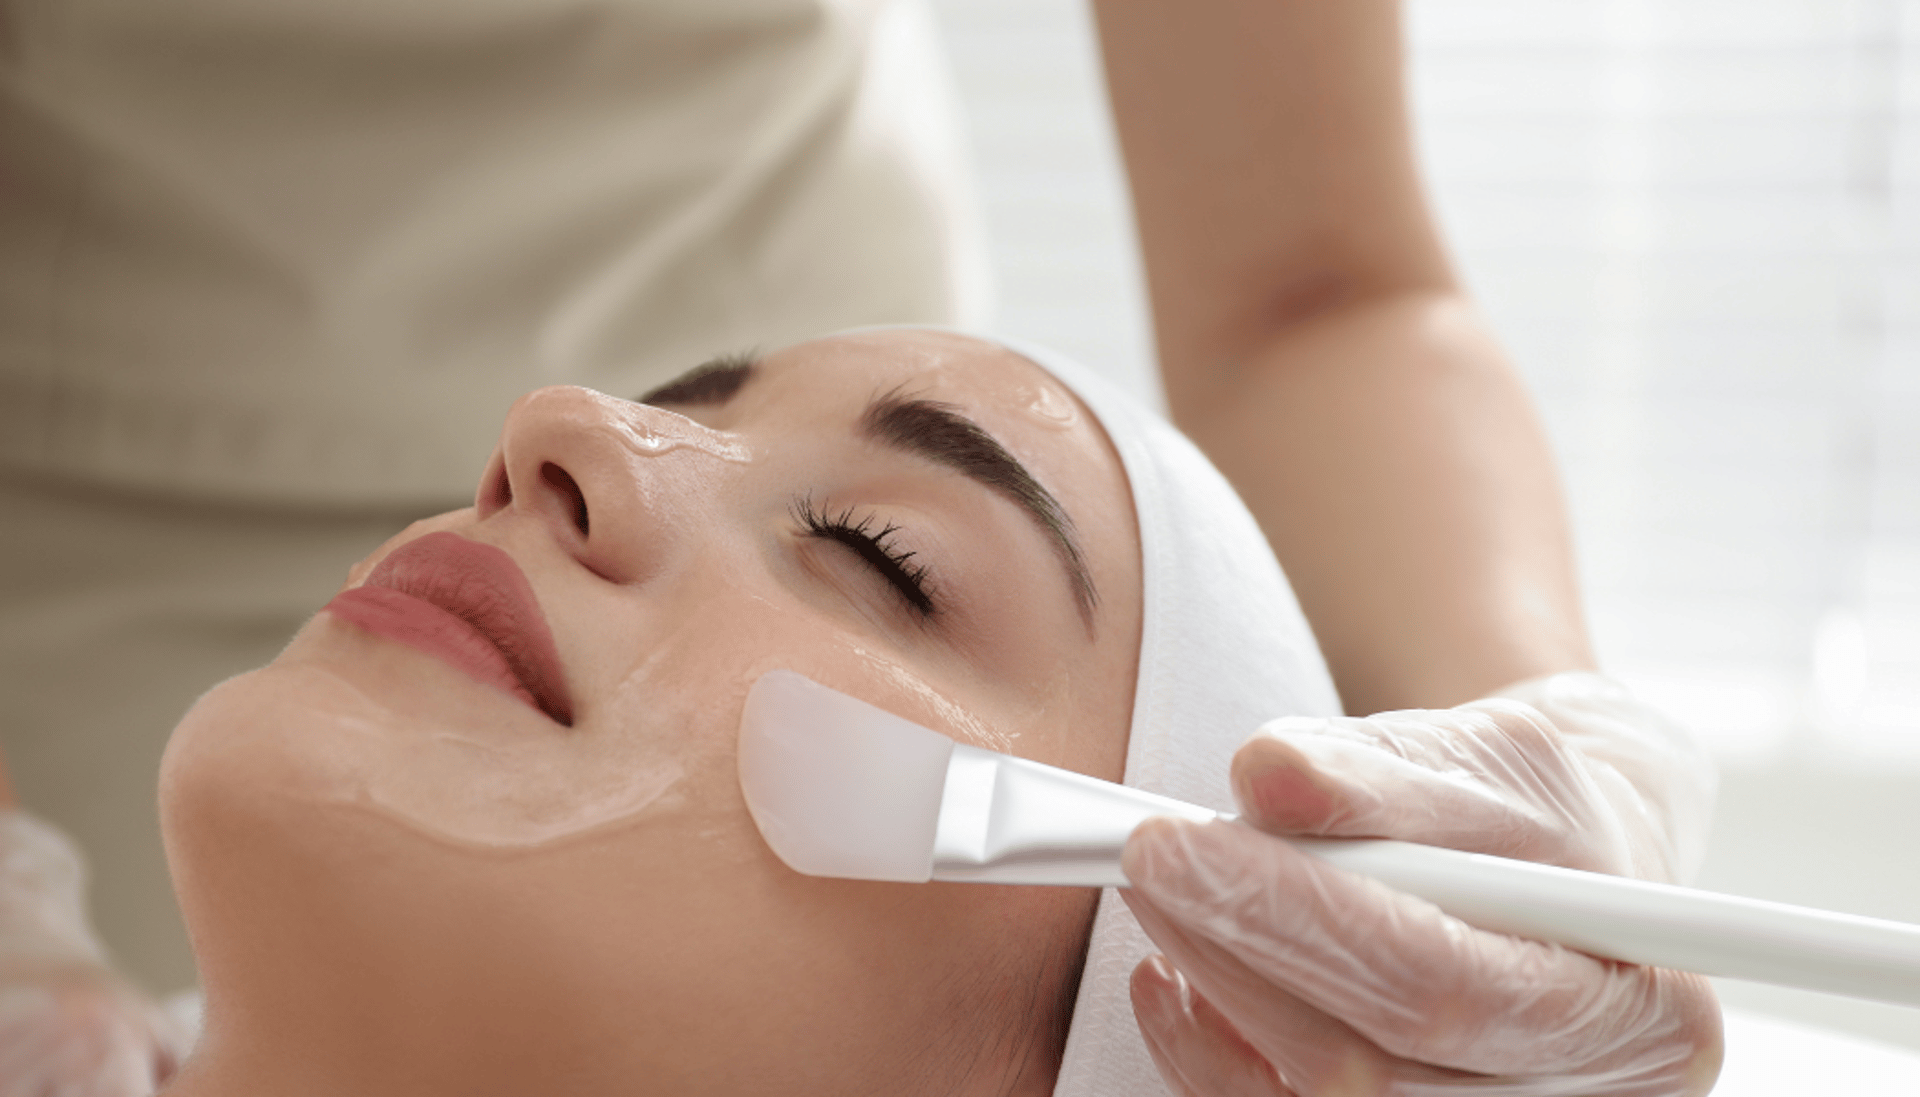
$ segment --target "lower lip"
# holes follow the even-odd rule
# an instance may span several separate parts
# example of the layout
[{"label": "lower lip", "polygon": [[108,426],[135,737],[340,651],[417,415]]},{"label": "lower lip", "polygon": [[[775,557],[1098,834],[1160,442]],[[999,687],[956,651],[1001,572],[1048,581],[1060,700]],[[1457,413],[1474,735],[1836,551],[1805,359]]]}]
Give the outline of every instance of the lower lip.
[{"label": "lower lip", "polygon": [[369,632],[409,646],[452,665],[479,682],[506,691],[537,710],[539,706],[532,694],[521,684],[504,655],[472,625],[432,603],[389,588],[360,586],[340,593],[324,607],[326,611]]}]

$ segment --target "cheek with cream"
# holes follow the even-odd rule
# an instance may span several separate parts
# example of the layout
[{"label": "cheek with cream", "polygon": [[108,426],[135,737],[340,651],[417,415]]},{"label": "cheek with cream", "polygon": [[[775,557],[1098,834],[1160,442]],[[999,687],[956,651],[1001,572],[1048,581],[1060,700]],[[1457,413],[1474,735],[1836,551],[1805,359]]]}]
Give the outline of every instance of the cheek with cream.
[{"label": "cheek with cream", "polygon": [[[301,803],[375,813],[441,843],[478,850],[531,850],[631,825],[671,825],[757,847],[738,799],[734,753],[738,715],[748,686],[768,669],[794,669],[970,743],[1004,752],[1032,734],[1061,726],[1072,695],[1063,669],[1046,689],[1024,691],[1018,706],[970,695],[965,702],[851,628],[825,622],[812,610],[746,591],[715,574],[666,606],[610,597],[597,609],[604,620],[650,620],[644,641],[630,630],[607,630],[603,685],[574,728],[558,728],[529,706],[504,706],[454,665],[322,616],[309,625],[274,665],[216,687],[183,720],[168,751],[168,771],[217,768],[258,794],[268,788],[292,811]],[[637,653],[620,662],[618,648]]]},{"label": "cheek with cream", "polygon": [[379,653],[414,691],[437,690],[442,696],[432,705],[410,703],[361,673],[343,674],[325,660],[302,661],[297,639],[287,660],[229,681],[203,697],[177,728],[163,764],[163,809],[175,787],[187,798],[243,793],[266,810],[288,817],[321,808],[373,813],[445,845],[474,849],[533,849],[630,821],[685,810],[686,759],[646,736],[595,735],[556,741],[545,728],[521,726],[478,698],[456,670],[398,650]]}]

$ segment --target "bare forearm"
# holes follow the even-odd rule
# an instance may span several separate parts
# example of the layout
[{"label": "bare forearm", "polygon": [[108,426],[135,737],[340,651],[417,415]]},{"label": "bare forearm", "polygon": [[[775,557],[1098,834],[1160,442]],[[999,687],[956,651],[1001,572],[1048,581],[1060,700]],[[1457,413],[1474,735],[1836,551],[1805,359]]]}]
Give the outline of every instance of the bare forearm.
[{"label": "bare forearm", "polygon": [[1455,704],[1528,676],[1590,666],[1559,485],[1536,413],[1503,353],[1457,285],[1417,179],[1404,96],[1398,5],[1391,0],[1096,0],[1110,91],[1133,191],[1168,398],[1175,417],[1241,490],[1288,571],[1350,711]]},{"label": "bare forearm", "polygon": [[1528,397],[1475,311],[1455,295],[1407,295],[1325,314],[1278,337],[1246,369],[1241,397],[1186,416],[1183,425],[1240,489],[1285,565],[1350,712],[1451,706],[1530,676],[1591,666],[1562,501],[1548,447]]},{"label": "bare forearm", "polygon": [[1215,394],[1282,327],[1330,308],[1408,290],[1454,288],[1454,278],[1428,214],[1416,172],[1404,104],[1398,7],[1388,0],[1096,0],[1109,92],[1128,172],[1153,301],[1157,337],[1173,405]]}]

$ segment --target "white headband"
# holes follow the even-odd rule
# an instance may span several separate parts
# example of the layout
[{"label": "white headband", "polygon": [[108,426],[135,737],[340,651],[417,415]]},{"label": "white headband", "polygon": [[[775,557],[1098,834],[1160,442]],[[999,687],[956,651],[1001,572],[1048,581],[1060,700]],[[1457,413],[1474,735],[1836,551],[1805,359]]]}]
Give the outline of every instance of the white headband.
[{"label": "white headband", "polygon": [[[1338,698],[1313,635],[1259,527],[1227,482],[1197,448],[1166,421],[1084,366],[1044,348],[1002,340],[1009,348],[1038,363],[1074,391],[1100,421],[1121,457],[1138,515],[1143,577],[1143,627],[1124,783],[1219,810],[1234,810],[1228,775],[1232,754],[1260,724],[1282,715],[1339,715]],[[1055,1097],[1164,1097],[1167,1093],[1136,1026],[1130,1002],[1129,977],[1139,961],[1157,951],[1115,892],[1100,897]]]}]

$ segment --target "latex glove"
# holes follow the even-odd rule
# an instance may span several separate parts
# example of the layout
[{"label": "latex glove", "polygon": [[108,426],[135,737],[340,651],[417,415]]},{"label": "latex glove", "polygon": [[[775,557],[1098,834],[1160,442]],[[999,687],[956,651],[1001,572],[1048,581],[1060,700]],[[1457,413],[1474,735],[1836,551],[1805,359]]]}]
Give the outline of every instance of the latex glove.
[{"label": "latex glove", "polygon": [[59,831],[21,812],[0,812],[0,1097],[147,1097],[174,1072],[184,1040],[177,1026],[158,1007],[111,970],[83,912],[84,872],[77,851]]},{"label": "latex glove", "polygon": [[1707,981],[1697,975],[1601,960],[1568,949],[1474,929],[1426,902],[1313,859],[1268,834],[1393,838],[1661,881],[1684,878],[1702,853],[1713,789],[1713,771],[1683,731],[1603,677],[1582,672],[1522,683],[1497,697],[1449,710],[1396,712],[1362,719],[1284,719],[1265,726],[1236,755],[1233,773],[1243,822],[1199,825],[1158,819],[1136,830],[1122,862],[1134,886],[1122,895],[1163,953],[1136,969],[1131,990],[1138,1022],[1165,1081],[1181,1095],[1483,1094],[1646,1097],[1706,1093],[1717,1075],[1721,1056],[1720,1011]]}]

